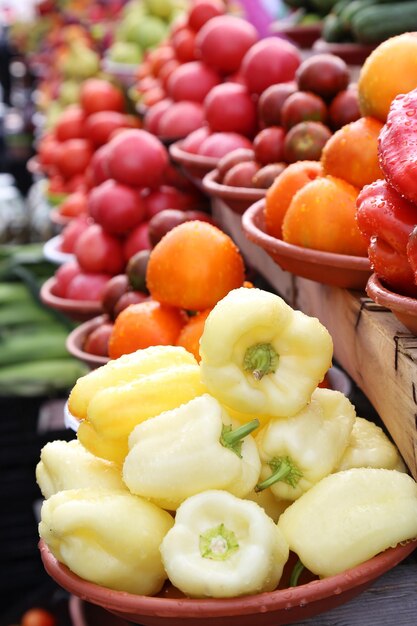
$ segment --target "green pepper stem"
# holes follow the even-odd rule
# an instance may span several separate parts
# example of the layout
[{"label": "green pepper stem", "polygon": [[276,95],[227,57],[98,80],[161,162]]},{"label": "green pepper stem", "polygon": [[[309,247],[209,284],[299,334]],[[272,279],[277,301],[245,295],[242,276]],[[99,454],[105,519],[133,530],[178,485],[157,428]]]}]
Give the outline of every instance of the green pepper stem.
[{"label": "green pepper stem", "polygon": [[254,419],[249,422],[242,425],[237,428],[233,429],[231,425],[223,425],[220,442],[223,446],[231,450],[241,457],[241,450],[242,440],[259,426],[259,419]]},{"label": "green pepper stem", "polygon": [[294,587],[298,585],[299,576],[300,576],[303,570],[305,569],[303,564],[300,559],[298,559],[292,570],[290,578],[289,585],[290,587]]},{"label": "green pepper stem", "polygon": [[260,381],[264,375],[275,372],[278,366],[279,360],[279,356],[278,354],[270,343],[258,343],[248,348],[245,353],[243,364],[243,370],[251,372],[256,381]]},{"label": "green pepper stem", "polygon": [[213,560],[224,561],[233,553],[239,549],[239,545],[235,533],[231,530],[226,528],[222,522],[221,524],[206,531],[199,536],[199,545],[200,553],[203,558],[208,558]]},{"label": "green pepper stem", "polygon": [[266,479],[256,485],[255,490],[257,492],[261,491],[280,481],[284,482],[295,488],[295,487],[303,475],[303,474],[290,458],[291,457],[274,457],[268,464],[272,470],[272,474]]}]

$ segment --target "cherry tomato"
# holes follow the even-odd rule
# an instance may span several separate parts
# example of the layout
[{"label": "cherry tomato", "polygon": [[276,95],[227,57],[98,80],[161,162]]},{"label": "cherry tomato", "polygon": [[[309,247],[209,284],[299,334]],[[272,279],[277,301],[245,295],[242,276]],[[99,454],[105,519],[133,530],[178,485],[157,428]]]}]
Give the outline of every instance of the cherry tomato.
[{"label": "cherry tomato", "polygon": [[22,617],[20,626],[56,626],[57,621],[54,615],[50,612],[45,609],[35,607],[28,610],[24,613]]}]

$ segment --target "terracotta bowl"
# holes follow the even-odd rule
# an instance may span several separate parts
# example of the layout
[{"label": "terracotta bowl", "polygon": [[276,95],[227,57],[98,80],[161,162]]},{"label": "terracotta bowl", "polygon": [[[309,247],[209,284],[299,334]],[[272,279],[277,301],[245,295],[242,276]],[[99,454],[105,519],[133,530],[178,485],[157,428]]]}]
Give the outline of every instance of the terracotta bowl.
[{"label": "terracotta bowl", "polygon": [[370,263],[368,257],[359,257],[319,251],[290,244],[265,233],[264,212],[265,200],[260,200],[251,206],[242,217],[242,226],[247,238],[265,250],[282,269],[302,277],[324,284],[347,289],[364,290],[371,272]]},{"label": "terracotta bowl", "polygon": [[322,30],[322,22],[312,23],[314,24],[298,25],[297,24],[291,25],[283,24],[278,21],[272,24],[270,28],[271,32],[275,34],[291,40],[291,42],[304,49],[310,49],[315,42],[320,38]]},{"label": "terracotta bowl", "polygon": [[202,180],[207,173],[216,168],[218,162],[218,158],[199,155],[182,150],[181,146],[182,140],[172,143],[169,147],[169,153],[172,160],[175,163],[180,166],[184,173],[200,190],[203,190]]},{"label": "terracotta bowl", "polygon": [[315,41],[312,47],[314,53],[328,53],[333,54],[343,59],[348,65],[362,65],[371,52],[377,47],[377,44],[342,43],[333,43],[327,42],[320,38]]},{"label": "terracotta bowl", "polygon": [[224,599],[188,599],[169,584],[156,596],[143,596],[111,590],[84,580],[73,573],[64,565],[58,562],[41,539],[39,546],[41,557],[47,573],[64,589],[88,602],[98,605],[121,618],[145,626],[193,626],[275,626],[303,620],[336,607],[350,600],[366,589],[380,576],[394,567],[413,552],[417,545],[417,541],[408,542],[389,549],[360,565],[338,575],[319,580],[306,575],[297,587],[286,587],[294,560],[289,561],[281,583],[284,587],[271,592],[248,596]]},{"label": "terracotta bowl", "polygon": [[219,181],[219,173],[216,168],[205,175],[202,181],[203,188],[210,196],[222,199],[232,211],[241,215],[255,202],[265,197],[267,189],[261,189],[237,187],[221,184]]},{"label": "terracotta bowl", "polygon": [[66,315],[71,319],[75,321],[85,321],[97,316],[102,312],[101,303],[96,301],[85,301],[69,299],[59,297],[54,294],[54,288],[56,284],[56,277],[52,277],[43,283],[40,292],[40,297],[43,303],[53,309],[57,310]]},{"label": "terracotta bowl", "polygon": [[69,261],[73,261],[75,258],[74,254],[63,252],[60,248],[62,237],[58,235],[46,241],[43,247],[43,254],[46,259],[52,263],[60,265]]},{"label": "terracotta bowl", "polygon": [[107,363],[110,359],[108,357],[100,356],[88,353],[83,350],[83,346],[88,335],[102,324],[110,319],[105,314],[93,318],[81,324],[69,333],[66,342],[67,349],[70,354],[83,362],[92,369],[96,368]]},{"label": "terracotta bowl", "polygon": [[366,291],[368,295],[374,302],[391,310],[397,319],[412,333],[417,336],[417,299],[398,294],[390,290],[383,284],[375,273],[370,276],[366,286]]}]

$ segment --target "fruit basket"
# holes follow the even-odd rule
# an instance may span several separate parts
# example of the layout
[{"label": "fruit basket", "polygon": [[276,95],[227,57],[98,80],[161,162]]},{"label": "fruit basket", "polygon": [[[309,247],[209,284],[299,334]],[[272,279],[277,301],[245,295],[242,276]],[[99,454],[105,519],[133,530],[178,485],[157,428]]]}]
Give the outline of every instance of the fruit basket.
[{"label": "fruit basket", "polygon": [[180,166],[189,179],[199,188],[202,189],[202,180],[207,173],[215,169],[218,161],[218,159],[214,157],[210,157],[194,154],[186,151],[181,148],[182,141],[173,142],[169,147],[169,151],[171,158],[176,164]]},{"label": "fruit basket", "polygon": [[403,325],[413,334],[417,336],[417,299],[399,294],[392,291],[384,285],[375,273],[370,276],[366,286],[366,291],[369,297],[378,305],[388,308]]},{"label": "fruit basket", "polygon": [[69,353],[76,358],[82,361],[92,369],[103,365],[109,361],[108,357],[88,353],[83,348],[85,342],[89,334],[109,319],[107,315],[101,315],[91,319],[76,327],[67,337],[66,346]]},{"label": "fruit basket", "polygon": [[223,200],[235,213],[242,214],[255,202],[262,199],[266,193],[266,189],[236,187],[219,183],[219,172],[216,168],[205,175],[202,182],[204,190],[212,197],[219,198]]},{"label": "fruit basket", "polygon": [[400,544],[345,572],[319,580],[305,572],[300,585],[293,587],[284,586],[289,584],[289,568],[285,569],[281,583],[283,587],[274,591],[237,598],[215,599],[188,599],[169,584],[156,596],[143,596],[111,590],[82,579],[70,571],[66,566],[59,563],[41,539],[39,546],[41,557],[46,571],[58,584],[71,593],[103,608],[119,617],[144,626],[176,626],[185,622],[190,626],[252,626],[255,622],[260,626],[276,626],[303,620],[338,606],[350,600],[362,592],[384,573],[394,567],[414,551],[417,541]]},{"label": "fruit basket", "polygon": [[349,289],[364,290],[371,272],[370,262],[367,257],[358,257],[319,251],[290,244],[266,234],[263,216],[265,200],[259,200],[246,211],[242,218],[242,227],[248,239],[263,248],[282,269],[302,277],[324,284]]},{"label": "fruit basket", "polygon": [[66,315],[71,319],[75,321],[85,321],[99,315],[102,311],[101,302],[96,301],[78,300],[59,297],[53,292],[56,285],[56,277],[51,277],[43,283],[40,292],[40,298],[45,305]]}]

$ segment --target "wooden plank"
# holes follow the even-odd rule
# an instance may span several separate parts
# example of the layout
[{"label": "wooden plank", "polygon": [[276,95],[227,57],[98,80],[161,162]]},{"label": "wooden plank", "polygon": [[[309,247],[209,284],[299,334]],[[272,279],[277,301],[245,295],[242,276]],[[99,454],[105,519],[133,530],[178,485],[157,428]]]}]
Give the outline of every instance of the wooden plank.
[{"label": "wooden plank", "polygon": [[417,481],[417,339],[386,309],[377,305],[363,293],[350,291],[324,285],[298,277],[284,271],[260,248],[247,240],[241,226],[241,217],[234,213],[221,201],[213,201],[213,213],[218,222],[235,240],[247,262],[267,280],[274,290],[295,308],[319,319],[327,327],[333,338],[335,359],[367,397],[379,415],[400,451],[413,476]]}]

